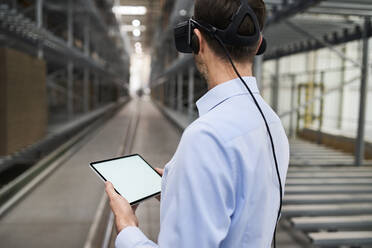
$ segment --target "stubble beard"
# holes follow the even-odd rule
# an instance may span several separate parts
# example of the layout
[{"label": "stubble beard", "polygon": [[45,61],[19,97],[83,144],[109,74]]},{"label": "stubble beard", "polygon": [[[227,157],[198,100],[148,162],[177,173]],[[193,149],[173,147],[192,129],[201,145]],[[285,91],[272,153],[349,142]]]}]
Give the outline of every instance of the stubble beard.
[{"label": "stubble beard", "polygon": [[199,57],[200,56],[194,56],[197,69],[205,80],[206,80],[207,84],[209,82],[208,71],[208,69],[206,65]]}]

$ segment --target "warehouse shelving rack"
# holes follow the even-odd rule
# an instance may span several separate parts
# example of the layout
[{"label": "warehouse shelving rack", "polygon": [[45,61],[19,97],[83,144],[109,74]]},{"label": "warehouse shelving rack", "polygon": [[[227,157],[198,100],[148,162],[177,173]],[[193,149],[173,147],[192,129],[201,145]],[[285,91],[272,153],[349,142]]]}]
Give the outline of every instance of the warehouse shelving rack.
[{"label": "warehouse shelving rack", "polygon": [[17,163],[26,164],[31,164],[39,159],[49,151],[70,136],[68,132],[63,133],[61,127],[65,125],[74,127],[74,132],[79,131],[76,124],[84,122],[93,114],[98,113],[105,114],[103,110],[116,101],[118,106],[123,104],[124,98],[128,98],[129,70],[129,52],[124,41],[126,34],[121,32],[115,16],[112,11],[112,5],[111,1],[91,0],[38,0],[32,1],[24,0],[6,0],[0,2],[0,46],[11,48],[44,60],[47,66],[46,84],[48,96],[49,127],[47,136],[39,142],[6,157],[0,157],[0,166],[2,171]]},{"label": "warehouse shelving rack", "polygon": [[[64,1],[36,0],[25,10],[16,4],[11,5],[11,0],[0,5],[0,32],[1,30],[0,43],[3,45],[16,48],[43,59],[48,63],[67,67],[66,79],[68,87],[66,88],[67,94],[68,115],[71,119],[75,113],[72,105],[73,93],[74,70],[79,69],[84,70],[84,79],[86,85],[89,80],[89,74],[93,74],[97,77],[104,77],[106,81],[109,81],[122,87],[127,87],[129,71],[129,55],[125,48],[118,25],[115,21],[109,26],[104,19],[116,20],[108,5],[104,14],[105,18],[97,7],[96,2],[92,0],[84,1]],[[65,12],[67,31],[67,40],[47,29],[43,22],[48,13],[49,8],[54,11]],[[79,48],[75,46],[76,39],[80,39],[80,42],[84,44]],[[81,31],[82,36],[74,37],[75,29]],[[33,9],[35,13],[30,15],[29,9]],[[96,49],[94,51],[90,50],[93,44]],[[96,39],[92,39],[91,35],[96,35]],[[85,105],[85,113],[89,110]],[[89,93],[84,93],[86,99]],[[84,88],[88,92],[88,86]],[[96,40],[98,36],[101,40]],[[52,76],[49,81],[53,80]],[[32,20],[30,16],[34,17]]]}]

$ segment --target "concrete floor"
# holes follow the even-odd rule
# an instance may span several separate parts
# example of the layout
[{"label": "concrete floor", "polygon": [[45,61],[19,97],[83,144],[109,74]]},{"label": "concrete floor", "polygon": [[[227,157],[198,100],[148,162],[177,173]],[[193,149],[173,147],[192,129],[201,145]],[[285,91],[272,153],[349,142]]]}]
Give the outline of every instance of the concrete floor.
[{"label": "concrete floor", "polygon": [[[133,108],[137,108],[140,114],[138,126],[131,153],[140,153],[152,165],[156,167],[163,167],[171,158],[177,147],[181,134],[160,112],[150,100],[145,98],[139,101],[132,101],[91,138],[89,142],[36,188],[4,217],[0,221],[0,247],[26,247],[30,248],[37,247],[82,247],[85,241],[96,210],[104,189],[101,181],[88,167],[89,162],[117,156],[118,150],[124,143],[125,133]],[[140,227],[149,238],[156,242],[159,230],[159,202],[154,198],[141,204],[137,211]],[[296,242],[288,230],[279,228],[277,239],[280,247],[292,248],[303,247]]]},{"label": "concrete floor", "polygon": [[[140,110],[140,117],[135,140],[133,146],[132,153],[142,154],[145,160],[149,162],[153,166],[163,168],[165,164],[169,161],[176,150],[181,134],[158,110],[149,100],[144,99],[139,106]],[[147,237],[156,242],[160,227],[159,223],[160,221],[160,204],[158,200],[154,199],[150,199],[150,200],[143,202],[138,208],[136,212],[139,220],[140,227]]]}]

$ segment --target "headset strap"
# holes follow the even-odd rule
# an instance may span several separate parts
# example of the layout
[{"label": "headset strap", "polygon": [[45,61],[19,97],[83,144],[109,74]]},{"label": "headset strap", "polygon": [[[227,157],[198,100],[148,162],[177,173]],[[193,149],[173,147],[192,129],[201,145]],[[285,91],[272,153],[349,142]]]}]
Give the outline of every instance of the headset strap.
[{"label": "headset strap", "polygon": [[[190,25],[194,24],[194,26],[203,30],[212,36],[218,36],[223,43],[227,45],[238,46],[251,46],[256,44],[260,39],[261,34],[258,20],[256,15],[246,0],[240,0],[241,4],[238,9],[236,13],[231,17],[231,22],[227,28],[223,30],[215,27],[209,24],[199,20],[198,21],[192,18],[190,20]],[[251,35],[239,35],[238,30],[244,20],[247,16],[251,19],[254,25],[254,33]]]}]

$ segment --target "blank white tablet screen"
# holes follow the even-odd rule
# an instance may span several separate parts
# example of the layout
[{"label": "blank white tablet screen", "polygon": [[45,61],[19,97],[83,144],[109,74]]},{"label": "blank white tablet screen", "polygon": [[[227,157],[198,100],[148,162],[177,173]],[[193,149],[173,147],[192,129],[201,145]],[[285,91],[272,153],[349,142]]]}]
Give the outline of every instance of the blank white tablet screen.
[{"label": "blank white tablet screen", "polygon": [[92,163],[92,165],[106,180],[111,182],[116,190],[132,204],[133,203],[153,195],[161,192],[161,177],[138,155],[131,156],[108,161]]}]

